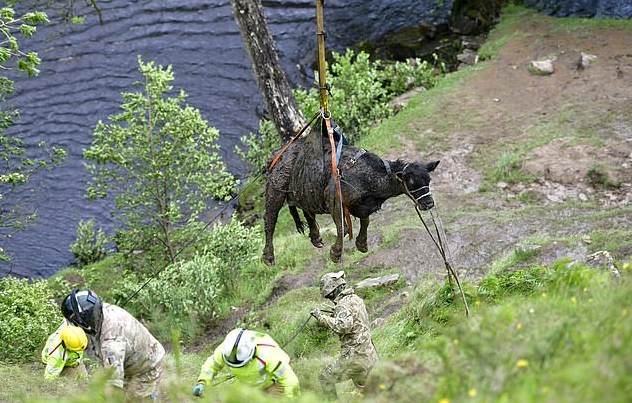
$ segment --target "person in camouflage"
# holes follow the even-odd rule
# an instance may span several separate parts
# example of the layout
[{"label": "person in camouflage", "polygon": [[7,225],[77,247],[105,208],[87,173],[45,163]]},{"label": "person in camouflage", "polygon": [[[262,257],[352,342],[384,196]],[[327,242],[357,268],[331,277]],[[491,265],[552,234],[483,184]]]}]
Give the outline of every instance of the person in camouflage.
[{"label": "person in camouflage", "polygon": [[61,307],[64,317],[73,324],[82,328],[88,335],[90,351],[101,360],[105,368],[111,368],[113,372],[108,382],[108,394],[119,394],[118,390],[123,390],[129,398],[137,400],[148,399],[156,399],[159,382],[164,368],[165,349],[140,322],[121,307],[105,303],[93,292],[89,290],[74,290],[64,300]]},{"label": "person in camouflage", "polygon": [[341,344],[341,351],[339,357],[333,362],[323,368],[318,377],[321,387],[326,398],[330,400],[337,399],[336,383],[351,379],[356,387],[362,392],[369,374],[378,360],[378,354],[372,342],[369,318],[364,301],[356,294],[352,288],[347,288],[347,283],[344,277],[344,272],[326,273],[320,281],[321,296],[334,302],[334,306],[332,316],[325,315],[316,307],[310,313],[319,321],[338,334]]}]

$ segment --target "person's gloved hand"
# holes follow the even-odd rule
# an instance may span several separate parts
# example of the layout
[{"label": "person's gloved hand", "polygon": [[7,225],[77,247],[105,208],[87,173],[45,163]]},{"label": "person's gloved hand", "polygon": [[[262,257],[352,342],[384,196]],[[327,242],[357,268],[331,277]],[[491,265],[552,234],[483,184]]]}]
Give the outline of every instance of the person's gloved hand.
[{"label": "person's gloved hand", "polygon": [[192,391],[193,395],[198,396],[198,397],[202,395],[204,391],[205,387],[204,383],[198,382],[194,387]]},{"label": "person's gloved hand", "polygon": [[310,314],[316,318],[318,320],[320,320],[321,316],[322,316],[321,312],[319,308],[313,308],[310,312]]}]

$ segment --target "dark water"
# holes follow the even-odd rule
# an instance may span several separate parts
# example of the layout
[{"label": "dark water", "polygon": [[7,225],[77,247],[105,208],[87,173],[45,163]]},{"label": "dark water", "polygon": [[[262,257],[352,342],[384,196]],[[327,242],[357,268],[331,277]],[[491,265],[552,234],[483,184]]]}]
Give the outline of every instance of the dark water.
[{"label": "dark water", "polygon": [[[90,179],[82,159],[83,150],[89,146],[96,123],[117,112],[122,100],[120,93],[135,91],[133,83],[139,79],[137,55],[161,65],[172,65],[175,74],[174,89],[183,89],[189,94],[188,103],[200,110],[211,126],[219,129],[223,157],[230,170],[241,177],[248,173],[247,168],[232,151],[240,136],[257,130],[262,101],[228,0],[176,0],[150,1],[98,0],[105,21],[101,26],[94,11],[88,7],[75,9],[75,15],[87,15],[83,25],[54,23],[38,28],[36,38],[19,43],[25,49],[38,52],[42,60],[40,75],[34,79],[16,78],[15,94],[9,101],[21,111],[21,121],[11,131],[21,133],[28,144],[33,145],[43,140],[68,152],[68,158],[63,166],[36,176],[21,197],[37,209],[38,219],[35,225],[3,242],[2,247],[13,256],[11,263],[1,263],[0,275],[12,274],[27,277],[46,277],[74,262],[69,246],[76,238],[78,221],[92,218],[110,234],[114,225],[109,213],[112,206],[102,201],[88,202],[84,197],[86,184]],[[436,23],[444,21],[453,1],[442,2],[442,8],[437,10],[435,1],[388,1],[328,0],[326,4],[325,22],[328,33],[327,48],[341,50],[361,39],[374,39],[392,30],[424,20]],[[313,76],[309,66],[316,52],[315,1],[264,1],[264,7],[284,68],[294,84],[310,85]]]}]

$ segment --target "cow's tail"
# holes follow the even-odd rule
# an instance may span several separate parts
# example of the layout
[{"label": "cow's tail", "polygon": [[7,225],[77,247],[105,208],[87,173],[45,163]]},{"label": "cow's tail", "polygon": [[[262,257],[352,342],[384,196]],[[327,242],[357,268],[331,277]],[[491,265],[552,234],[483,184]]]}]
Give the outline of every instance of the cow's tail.
[{"label": "cow's tail", "polygon": [[296,207],[296,206],[289,205],[288,207],[291,215],[294,220],[296,227],[296,228],[299,233],[304,234],[305,223],[302,222],[297,208]]}]

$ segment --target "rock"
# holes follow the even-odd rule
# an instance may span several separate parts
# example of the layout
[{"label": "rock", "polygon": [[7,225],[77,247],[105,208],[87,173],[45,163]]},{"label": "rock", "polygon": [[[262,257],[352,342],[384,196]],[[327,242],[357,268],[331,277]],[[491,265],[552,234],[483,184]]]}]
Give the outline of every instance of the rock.
[{"label": "rock", "polygon": [[397,273],[375,278],[371,278],[365,279],[355,284],[354,288],[358,289],[361,288],[383,286],[388,285],[396,283],[399,279],[400,275]]},{"label": "rock", "polygon": [[457,55],[457,60],[458,58],[459,62],[467,65],[471,65],[477,63],[478,59],[478,56],[476,51],[468,49],[465,49],[463,53]]},{"label": "rock", "polygon": [[505,189],[509,186],[508,183],[500,181],[496,183],[496,187],[500,188],[501,189]]},{"label": "rock", "polygon": [[555,61],[555,57],[550,59],[548,59],[537,61],[531,61],[529,68],[529,70],[532,74],[539,75],[548,75],[553,74],[554,70],[553,62]]},{"label": "rock", "polygon": [[581,51],[581,55],[577,65],[578,69],[584,69],[588,67],[594,59],[595,61],[597,57],[596,55],[589,54],[582,52]]},{"label": "rock", "polygon": [[389,101],[389,105],[390,105],[394,108],[395,112],[398,112],[404,108],[410,99],[412,97],[422,91],[426,91],[425,87],[420,86],[413,89]]}]

